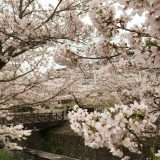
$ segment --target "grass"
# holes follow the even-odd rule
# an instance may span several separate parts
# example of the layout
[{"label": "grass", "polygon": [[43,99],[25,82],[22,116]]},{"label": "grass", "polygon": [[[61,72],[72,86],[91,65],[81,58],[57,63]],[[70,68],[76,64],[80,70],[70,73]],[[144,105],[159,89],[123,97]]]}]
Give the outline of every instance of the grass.
[{"label": "grass", "polygon": [[0,149],[0,160],[12,160],[12,155],[10,151],[5,149]]}]

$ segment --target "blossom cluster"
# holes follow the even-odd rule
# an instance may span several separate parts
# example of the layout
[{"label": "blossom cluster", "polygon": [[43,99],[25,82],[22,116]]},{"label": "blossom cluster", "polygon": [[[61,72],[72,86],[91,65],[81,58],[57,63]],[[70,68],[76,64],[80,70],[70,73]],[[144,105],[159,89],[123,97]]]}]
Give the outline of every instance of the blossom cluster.
[{"label": "blossom cluster", "polygon": [[70,66],[70,67],[78,65],[77,64],[76,57],[74,53],[71,49],[71,48],[67,42],[65,43],[64,43],[61,47],[57,49],[54,55],[54,59],[56,63],[64,65]]},{"label": "blossom cluster", "polygon": [[[21,141],[23,139],[25,140],[27,136],[30,136],[31,134],[31,130],[27,130],[23,129],[23,125],[21,124],[14,126],[13,125],[9,126],[3,125],[5,124],[0,124],[0,140],[4,145],[5,148],[14,149],[22,149],[22,147],[18,146],[17,143],[13,142],[14,138],[15,139],[19,141]],[[4,118],[9,121],[13,119],[13,113],[11,113],[7,106],[0,106],[1,110],[0,111],[0,119],[1,123],[2,123]]]},{"label": "blossom cluster", "polygon": [[4,145],[6,147],[4,148],[14,149],[18,149],[18,150],[22,149],[22,147],[17,145],[17,143],[12,141],[15,140],[15,139],[19,141],[23,140],[22,139],[26,140],[26,137],[31,135],[31,130],[25,130],[24,131],[23,126],[22,124],[18,124],[20,125],[12,126],[0,125],[0,139]]},{"label": "blossom cluster", "polygon": [[[133,53],[132,59],[136,61],[142,65],[146,67],[153,68],[158,68],[160,63],[159,48],[160,46],[159,35],[159,7],[160,9],[159,1],[157,0],[151,2],[147,0],[145,1],[113,1],[115,2],[102,0],[98,1],[94,0],[89,2],[89,7],[88,14],[92,22],[92,23],[99,35],[99,37],[96,41],[92,38],[92,42],[87,44],[84,48],[84,55],[90,57],[94,56],[98,58],[100,57],[101,61],[105,64],[107,59],[113,56],[118,55],[121,57],[125,56],[125,60],[128,60],[129,56],[128,57],[129,53]],[[140,23],[141,24],[130,25],[135,18],[136,13],[142,18],[143,16],[145,20]],[[114,41],[117,37],[119,42]]]},{"label": "blossom cluster", "polygon": [[[134,102],[134,104],[126,105],[115,105],[114,107],[108,108],[106,108],[103,113],[102,111],[101,113],[96,111],[89,113],[88,113],[86,109],[84,110],[78,106],[74,106],[74,111],[69,112],[68,117],[70,119],[71,127],[78,135],[83,136],[85,145],[87,145],[93,148],[106,147],[109,149],[112,154],[121,157],[123,157],[123,153],[122,146],[127,148],[132,152],[136,152],[140,154],[140,150],[138,142],[141,138],[141,136],[147,136],[144,131],[153,131],[157,128],[151,119],[149,112],[148,106],[143,103],[138,104],[137,102]],[[143,146],[142,142],[140,145]]]}]

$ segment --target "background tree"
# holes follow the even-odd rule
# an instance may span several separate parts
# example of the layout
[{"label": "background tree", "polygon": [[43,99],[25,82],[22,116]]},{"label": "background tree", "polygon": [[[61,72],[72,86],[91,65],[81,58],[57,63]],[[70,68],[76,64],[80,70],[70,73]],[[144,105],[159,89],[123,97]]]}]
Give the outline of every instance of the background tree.
[{"label": "background tree", "polygon": [[[0,102],[1,115],[2,117],[6,116],[6,112],[9,114],[8,108],[15,106],[26,106],[24,105],[36,106],[53,100],[58,95],[64,91],[64,90],[78,79],[69,71],[65,73],[55,71],[53,59],[54,51],[54,47],[58,46],[67,40],[72,43],[75,42],[83,42],[88,41],[90,32],[93,28],[85,24],[79,19],[82,18],[88,9],[87,1],[72,1],[72,2],[60,0],[54,6],[50,5],[46,8],[41,5],[38,1],[34,0],[2,0],[0,3],[0,92],[1,101]],[[14,148],[15,145],[9,145],[10,138],[19,138],[29,134],[30,130],[25,134],[22,129],[22,126],[9,128],[1,124],[0,129],[3,135],[1,139],[5,144],[8,147]],[[46,69],[45,73],[41,73],[43,68]],[[14,137],[12,133],[17,133]],[[80,34],[81,31],[84,34]]]},{"label": "background tree", "polygon": [[[12,82],[16,80],[23,81],[27,76],[26,84],[23,83],[23,91],[30,90],[48,79],[53,79],[53,76],[57,77],[53,68],[54,63],[53,60],[54,51],[54,47],[63,43],[67,40],[72,43],[76,41],[79,42],[83,41],[85,44],[84,37],[87,42],[86,36],[87,38],[92,29],[91,27],[82,23],[79,18],[83,17],[86,12],[88,8],[86,4],[88,1],[82,1],[71,2],[67,1],[63,2],[62,0],[58,1],[55,6],[49,5],[46,10],[39,2],[33,0],[19,1],[6,0],[1,2],[1,12],[0,23],[1,21],[0,32],[1,37],[0,44],[0,68],[3,76],[0,80],[1,84],[8,83]],[[44,74],[39,70],[46,66],[46,73]],[[72,29],[69,27],[72,26]],[[83,33],[83,35],[79,33]]]}]

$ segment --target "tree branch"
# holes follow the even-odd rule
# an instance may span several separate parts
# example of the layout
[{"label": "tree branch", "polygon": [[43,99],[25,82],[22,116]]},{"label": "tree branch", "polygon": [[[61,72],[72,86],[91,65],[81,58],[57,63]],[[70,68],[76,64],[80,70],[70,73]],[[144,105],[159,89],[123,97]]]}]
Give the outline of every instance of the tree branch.
[{"label": "tree branch", "polygon": [[4,80],[0,80],[0,82],[10,82],[15,80],[21,77],[26,75],[34,70],[35,69],[33,69],[29,71],[16,77],[10,79]]},{"label": "tree branch", "polygon": [[50,16],[40,25],[36,28],[35,29],[35,30],[40,28],[40,27],[46,23],[51,20],[56,12],[57,9],[63,0],[59,0],[59,2]]},{"label": "tree branch", "polygon": [[23,0],[20,0],[19,13],[19,18],[22,19],[22,8]]}]

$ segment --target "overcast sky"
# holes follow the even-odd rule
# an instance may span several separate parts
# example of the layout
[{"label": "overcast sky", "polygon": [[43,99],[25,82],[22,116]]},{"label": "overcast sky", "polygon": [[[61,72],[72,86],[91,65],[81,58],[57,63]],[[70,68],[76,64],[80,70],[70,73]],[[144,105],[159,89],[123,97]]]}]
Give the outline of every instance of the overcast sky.
[{"label": "overcast sky", "polygon": [[55,5],[58,3],[58,0],[38,0],[39,2],[45,6],[47,6],[50,2],[50,4]]}]

